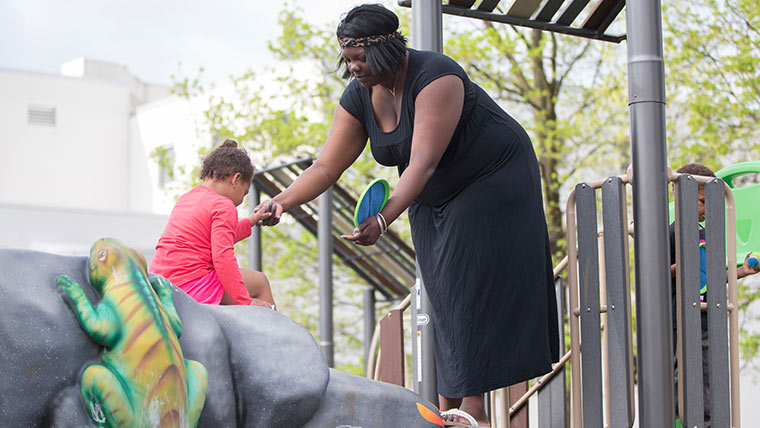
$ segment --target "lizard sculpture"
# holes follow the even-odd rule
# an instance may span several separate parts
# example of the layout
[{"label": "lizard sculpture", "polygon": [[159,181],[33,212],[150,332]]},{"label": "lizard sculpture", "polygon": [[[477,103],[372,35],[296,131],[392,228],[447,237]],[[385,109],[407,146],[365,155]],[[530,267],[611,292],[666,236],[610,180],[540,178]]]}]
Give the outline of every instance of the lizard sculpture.
[{"label": "lizard sculpture", "polygon": [[102,297],[96,307],[91,303],[78,283],[66,274],[58,277],[57,286],[64,294],[83,330],[95,342],[105,347],[101,363],[88,365],[81,374],[81,394],[90,417],[98,426],[115,427],[171,427],[184,428],[196,426],[206,398],[207,382],[207,371],[200,362],[184,359],[178,340],[183,329],[173,303],[171,283],[160,276],[149,278],[144,257],[138,252],[111,238],[103,238],[92,245],[89,260],[89,280]]}]

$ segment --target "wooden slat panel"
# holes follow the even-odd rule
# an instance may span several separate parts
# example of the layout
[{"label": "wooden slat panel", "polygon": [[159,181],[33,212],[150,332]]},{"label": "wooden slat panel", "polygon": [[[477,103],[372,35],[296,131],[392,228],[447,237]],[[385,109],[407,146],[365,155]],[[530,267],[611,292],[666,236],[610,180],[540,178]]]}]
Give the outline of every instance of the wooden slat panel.
[{"label": "wooden slat panel", "polygon": [[544,5],[536,16],[537,21],[547,22],[551,22],[554,16],[561,6],[565,0],[548,0]]},{"label": "wooden slat panel", "polygon": [[[514,413],[510,419],[510,428],[529,428],[529,411],[528,404],[527,402]],[[528,390],[528,382],[525,381],[508,387],[510,407],[516,403]]]},{"label": "wooden slat panel", "polygon": [[450,5],[459,7],[470,8],[475,2],[475,0],[449,0],[448,3]]},{"label": "wooden slat panel", "polygon": [[626,199],[624,183],[620,177],[609,177],[602,186],[604,245],[607,303],[607,328],[609,371],[608,375],[610,392],[610,412],[608,424],[611,427],[632,427],[634,417],[632,405],[632,396],[631,350],[629,302],[630,289],[628,279],[628,262],[629,258],[627,242]]},{"label": "wooden slat panel", "polygon": [[581,356],[582,388],[582,409],[584,426],[591,427],[603,427],[602,404],[602,389],[600,307],[599,272],[597,230],[596,190],[587,183],[579,183],[576,188],[578,251],[579,305],[582,352]]},{"label": "wooden slat panel", "polygon": [[541,0],[515,0],[515,1],[510,8],[506,15],[529,19],[538,8]]},{"label": "wooden slat panel", "polygon": [[731,427],[730,410],[730,404],[727,323],[726,261],[725,220],[725,185],[723,180],[717,178],[705,184],[705,210],[707,286],[707,303],[708,333],[709,347],[707,351],[709,379],[710,408],[711,426],[716,427]]},{"label": "wooden slat panel", "polygon": [[499,4],[500,0],[482,0],[479,4],[477,8],[478,11],[492,12],[496,7]]},{"label": "wooden slat panel", "polygon": [[[538,390],[538,422],[539,428],[567,428],[566,378],[565,377],[565,368],[562,368],[549,380],[545,387]],[[562,278],[560,277],[555,280],[555,292],[557,302],[558,324],[560,335],[560,355],[565,355],[564,334],[565,329],[564,317],[565,311],[563,303],[563,299],[564,291]]]},{"label": "wooden slat panel", "polygon": [[680,296],[680,306],[676,306],[677,316],[681,326],[680,337],[678,337],[677,358],[679,370],[679,397],[683,397],[679,404],[678,412],[682,422],[688,427],[703,426],[702,351],[701,313],[699,288],[700,280],[699,230],[697,197],[698,193],[698,183],[689,175],[679,176],[677,183],[676,202],[678,213],[676,227],[676,240],[677,266],[679,270],[678,291],[677,296]]},{"label": "wooden slat panel", "polygon": [[580,13],[587,4],[588,4],[589,0],[573,0],[572,2],[565,10],[557,21],[557,24],[565,25],[570,26],[575,19]]},{"label": "wooden slat panel", "polygon": [[380,350],[381,354],[380,363],[380,380],[400,386],[404,386],[404,375],[403,362],[404,356],[402,315],[400,309],[392,309],[380,322]]},{"label": "wooden slat panel", "polygon": [[617,15],[618,15],[625,5],[625,0],[601,0],[586,20],[581,27],[583,28],[595,30],[600,32],[604,32]]}]

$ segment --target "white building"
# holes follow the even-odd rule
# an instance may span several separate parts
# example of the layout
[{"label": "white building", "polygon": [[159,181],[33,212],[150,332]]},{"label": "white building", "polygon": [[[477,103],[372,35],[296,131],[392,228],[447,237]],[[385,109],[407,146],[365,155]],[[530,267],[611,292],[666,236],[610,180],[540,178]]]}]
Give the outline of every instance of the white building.
[{"label": "white building", "polygon": [[[24,248],[63,254],[86,255],[91,243],[101,236],[112,236],[121,239],[150,257],[157,239],[165,224],[171,201],[160,188],[162,183],[159,163],[149,155],[158,143],[149,147],[144,144],[136,111],[141,106],[170,96],[169,87],[142,83],[123,66],[80,58],[63,64],[60,75],[0,69],[0,182],[0,247]],[[166,144],[172,145],[171,131],[167,131]],[[161,127],[160,119],[154,125]]]}]

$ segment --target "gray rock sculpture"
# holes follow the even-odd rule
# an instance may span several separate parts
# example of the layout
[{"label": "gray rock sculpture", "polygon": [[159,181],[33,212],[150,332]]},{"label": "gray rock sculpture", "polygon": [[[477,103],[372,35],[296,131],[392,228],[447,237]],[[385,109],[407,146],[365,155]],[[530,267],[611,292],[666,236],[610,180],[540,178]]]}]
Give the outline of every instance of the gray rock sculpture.
[{"label": "gray rock sculpture", "polygon": [[[328,368],[312,336],[303,328],[282,314],[260,307],[200,305],[175,286],[174,303],[184,327],[180,342],[185,358],[200,361],[208,371],[208,392],[198,427],[367,428],[428,428],[442,425],[424,420],[422,413],[434,420],[438,414],[434,407],[409,390],[389,384],[373,381]],[[82,285],[91,303],[99,302],[99,297],[88,281],[87,257],[68,257],[23,250],[0,250],[0,427],[94,427],[86,412],[79,391],[79,377],[86,364],[100,360],[103,349],[86,336],[56,286],[56,277],[65,273]]]}]

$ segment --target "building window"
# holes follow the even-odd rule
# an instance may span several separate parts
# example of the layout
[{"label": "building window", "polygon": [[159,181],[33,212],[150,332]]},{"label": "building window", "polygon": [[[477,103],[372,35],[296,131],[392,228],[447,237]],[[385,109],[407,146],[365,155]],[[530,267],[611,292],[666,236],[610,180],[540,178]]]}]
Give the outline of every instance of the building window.
[{"label": "building window", "polygon": [[56,107],[34,106],[29,106],[28,111],[28,123],[33,125],[54,126],[56,125]]},{"label": "building window", "polygon": [[162,188],[174,180],[174,174],[175,154],[173,146],[168,145],[166,146],[157,147],[154,151],[153,156],[157,161],[159,170],[158,177],[158,185]]}]

